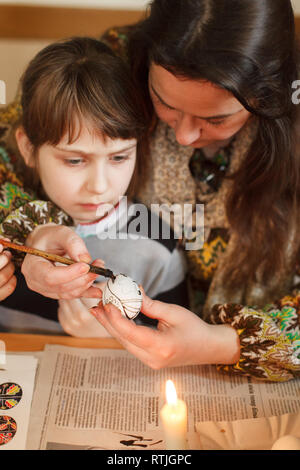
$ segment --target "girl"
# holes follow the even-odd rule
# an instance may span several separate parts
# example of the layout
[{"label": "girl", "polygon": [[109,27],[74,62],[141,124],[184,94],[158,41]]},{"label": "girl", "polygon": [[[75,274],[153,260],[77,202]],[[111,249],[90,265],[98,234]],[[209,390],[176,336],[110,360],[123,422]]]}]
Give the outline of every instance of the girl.
[{"label": "girl", "polygon": [[[69,225],[85,240],[88,251],[93,259],[101,257],[114,272],[123,272],[142,284],[151,296],[187,305],[183,257],[176,248],[176,240],[150,240],[151,226],[141,228],[138,238],[125,237],[137,212],[136,207],[131,201],[134,193],[145,181],[147,158],[144,135],[147,124],[139,98],[130,79],[126,66],[108,47],[95,39],[83,38],[74,38],[67,41],[53,44],[45,48],[31,61],[22,79],[22,119],[16,129],[16,143],[21,157],[16,162],[3,150],[9,166],[13,164],[16,171],[10,178],[17,178],[28,200],[36,199],[40,195],[51,202],[51,207],[59,208],[66,215],[61,215],[56,208],[45,225],[34,231],[35,245],[45,250],[45,240],[55,240],[59,229],[54,225],[63,221]],[[78,299],[75,312],[80,312],[80,329],[74,319],[74,315],[66,301],[60,304],[60,318],[64,328],[69,334],[74,334],[73,326],[78,336],[96,336],[102,332],[101,326],[87,311]],[[37,225],[42,225],[45,211],[42,206],[37,200],[31,206]],[[67,285],[61,298],[70,299],[74,295],[81,296],[80,286],[74,280],[71,297]],[[97,276],[87,272],[87,265],[82,265],[88,287],[92,285]],[[72,229],[63,227],[64,237],[70,237],[70,244],[78,239]],[[99,296],[97,288],[91,286],[85,296]],[[115,239],[101,239],[108,226]],[[24,305],[25,301],[17,287],[16,295]],[[16,238],[15,227],[11,226],[10,236]],[[43,303],[36,301],[35,308],[43,309]],[[153,222],[154,218],[147,211],[147,218]],[[4,219],[3,228],[11,225]],[[2,220],[6,210],[2,204]],[[86,318],[89,326],[83,329]],[[121,198],[126,194],[128,201]]]}]

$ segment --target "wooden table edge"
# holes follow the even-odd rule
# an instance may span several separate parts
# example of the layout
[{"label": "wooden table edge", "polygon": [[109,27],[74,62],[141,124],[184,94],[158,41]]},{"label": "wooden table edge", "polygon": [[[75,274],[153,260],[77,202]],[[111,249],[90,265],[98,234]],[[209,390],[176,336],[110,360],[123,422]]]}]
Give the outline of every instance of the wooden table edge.
[{"label": "wooden table edge", "polygon": [[50,344],[63,345],[71,347],[98,349],[124,349],[122,345],[113,338],[77,338],[69,336],[65,336],[30,334],[4,333],[0,333],[0,340],[4,342],[4,347],[6,351],[42,351],[46,344]]}]

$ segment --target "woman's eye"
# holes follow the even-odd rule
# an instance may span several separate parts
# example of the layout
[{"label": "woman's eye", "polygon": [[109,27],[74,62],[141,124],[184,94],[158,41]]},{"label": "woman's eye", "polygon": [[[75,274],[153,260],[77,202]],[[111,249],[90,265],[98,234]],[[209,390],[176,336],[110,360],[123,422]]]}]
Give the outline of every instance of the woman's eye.
[{"label": "woman's eye", "polygon": [[159,98],[154,95],[153,100],[156,104],[157,105],[158,105],[169,110],[174,110],[174,108],[173,108],[160,100]]},{"label": "woman's eye", "polygon": [[206,121],[210,124],[214,126],[218,126],[223,124],[225,121],[223,118],[222,120]]},{"label": "woman's eye", "polygon": [[162,101],[159,101],[160,105],[167,109],[171,111],[175,111],[173,110],[175,109],[165,103],[161,102]]}]

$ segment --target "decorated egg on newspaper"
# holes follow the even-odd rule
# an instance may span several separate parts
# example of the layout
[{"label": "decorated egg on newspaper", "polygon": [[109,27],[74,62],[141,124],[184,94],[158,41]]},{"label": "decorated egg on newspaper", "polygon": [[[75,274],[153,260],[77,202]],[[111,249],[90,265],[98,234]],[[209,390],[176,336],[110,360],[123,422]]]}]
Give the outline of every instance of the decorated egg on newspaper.
[{"label": "decorated egg on newspaper", "polygon": [[111,303],[117,307],[125,317],[132,320],[139,315],[142,304],[142,294],[140,289],[137,283],[129,277],[123,274],[119,274],[113,279],[109,279],[104,288],[103,292],[102,301],[104,305]]}]

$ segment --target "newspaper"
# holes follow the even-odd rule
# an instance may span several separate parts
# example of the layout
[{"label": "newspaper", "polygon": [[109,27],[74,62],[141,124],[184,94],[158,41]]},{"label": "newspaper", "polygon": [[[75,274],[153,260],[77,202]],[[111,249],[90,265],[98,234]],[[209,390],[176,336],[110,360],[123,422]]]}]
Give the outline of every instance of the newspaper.
[{"label": "newspaper", "polygon": [[264,383],[248,377],[232,376],[221,373],[213,366],[190,366],[153,370],[143,364],[125,350],[85,349],[51,345],[46,345],[39,369],[39,374],[34,395],[27,444],[27,449],[154,449],[165,449],[164,439],[160,419],[160,411],[165,401],[165,384],[167,379],[172,379],[175,384],[178,396],[186,402],[188,409],[188,437],[189,449],[202,449],[201,439],[199,433],[199,422],[244,420],[284,415],[290,413],[300,413],[300,379],[284,383]]}]

